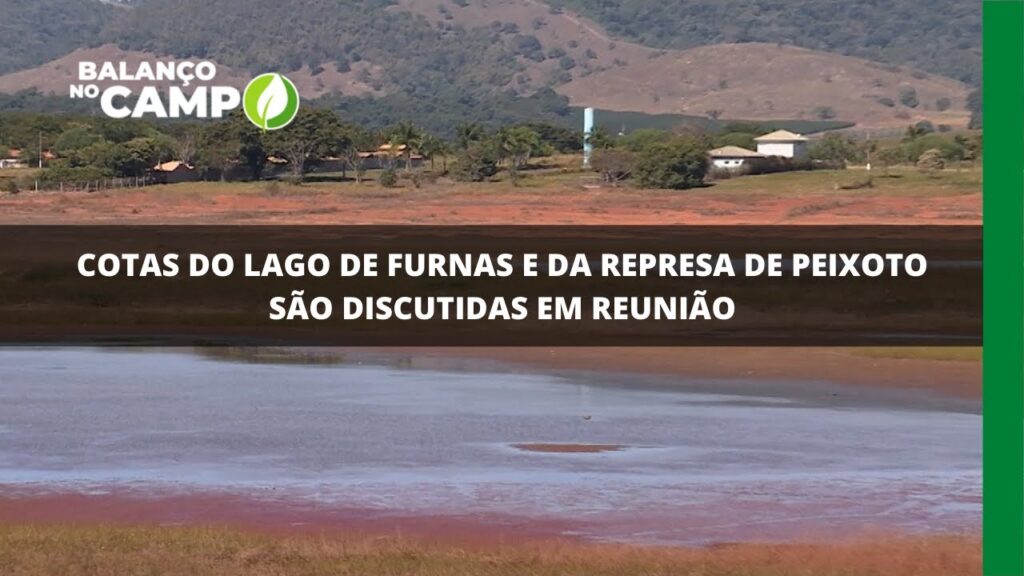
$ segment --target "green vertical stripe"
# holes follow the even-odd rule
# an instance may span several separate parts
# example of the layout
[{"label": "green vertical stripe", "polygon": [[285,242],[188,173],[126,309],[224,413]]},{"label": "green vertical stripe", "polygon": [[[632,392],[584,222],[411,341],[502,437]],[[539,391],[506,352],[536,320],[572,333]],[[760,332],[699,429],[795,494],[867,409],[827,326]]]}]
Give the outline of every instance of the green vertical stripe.
[{"label": "green vertical stripe", "polygon": [[1024,360],[1024,305],[1024,128],[1024,5],[1021,1],[985,0],[984,5],[984,408],[984,576],[1024,576]]}]

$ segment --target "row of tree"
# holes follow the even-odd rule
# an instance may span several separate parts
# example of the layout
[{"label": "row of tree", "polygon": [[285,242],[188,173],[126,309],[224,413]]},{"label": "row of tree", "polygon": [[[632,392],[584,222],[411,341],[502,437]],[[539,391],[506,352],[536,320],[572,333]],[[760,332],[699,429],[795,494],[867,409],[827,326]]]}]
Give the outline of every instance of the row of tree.
[{"label": "row of tree", "polygon": [[[396,180],[397,170],[413,173],[414,160],[428,164],[432,173],[444,173],[456,180],[480,182],[493,178],[502,168],[515,184],[533,158],[581,150],[583,135],[556,125],[533,123],[490,129],[479,123],[458,124],[451,139],[444,139],[405,120],[379,131],[344,122],[331,110],[305,107],[286,129],[266,132],[254,126],[239,112],[221,121],[198,123],[163,123],[37,114],[0,114],[0,144],[23,149],[25,159],[34,165],[40,152],[51,151],[57,155],[39,175],[43,181],[81,182],[109,178],[146,176],[159,162],[178,160],[195,167],[205,179],[223,179],[229,174],[255,180],[265,177],[269,164],[286,167],[288,179],[300,181],[321,162],[331,161],[361,182],[371,162],[386,169],[380,180],[385,185]],[[588,139],[595,149],[591,165],[609,183],[631,178],[641,187],[686,188],[701,185],[708,170],[706,153],[713,148],[730,145],[753,149],[756,138],[768,129],[755,123],[731,123],[715,134],[684,126],[673,132],[647,128],[616,136],[599,127]],[[926,121],[909,127],[902,141],[885,144],[830,132],[811,146],[810,157],[825,166],[869,162],[884,166],[917,162],[927,151],[947,163],[981,158],[981,135],[945,134]]]},{"label": "row of tree", "polygon": [[836,133],[827,134],[812,145],[809,152],[813,159],[825,161],[859,164],[869,163],[885,167],[903,164],[917,164],[926,153],[933,158],[937,158],[947,165],[966,161],[973,162],[982,159],[982,137],[981,133],[967,134],[939,133],[930,122],[924,121],[908,127],[902,139],[897,142],[880,143],[872,140],[857,140],[848,135]]},{"label": "row of tree", "polygon": [[44,180],[81,181],[115,177],[138,177],[146,175],[156,164],[174,159],[193,166],[206,178],[221,178],[230,172],[244,171],[247,178],[261,179],[270,162],[285,162],[290,178],[300,182],[309,170],[325,160],[341,161],[343,171],[351,170],[359,181],[371,161],[366,152],[374,152],[374,164],[383,163],[386,169],[412,169],[414,155],[429,163],[432,170],[449,171],[448,160],[454,155],[456,162],[451,171],[454,177],[478,181],[492,176],[503,165],[515,180],[531,158],[581,149],[581,135],[555,125],[539,123],[516,124],[491,131],[478,122],[459,124],[448,141],[405,120],[381,130],[370,130],[341,120],[332,110],[305,107],[286,129],[266,132],[252,125],[239,111],[219,122],[191,123],[159,123],[36,114],[0,114],[0,148],[21,148],[24,158],[34,166],[41,151],[56,153],[41,176]]}]

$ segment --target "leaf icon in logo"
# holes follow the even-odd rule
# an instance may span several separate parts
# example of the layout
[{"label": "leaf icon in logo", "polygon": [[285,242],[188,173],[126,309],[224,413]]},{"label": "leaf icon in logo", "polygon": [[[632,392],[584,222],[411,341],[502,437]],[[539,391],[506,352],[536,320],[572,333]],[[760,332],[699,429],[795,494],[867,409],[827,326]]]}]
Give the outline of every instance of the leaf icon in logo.
[{"label": "leaf icon in logo", "polygon": [[256,126],[263,130],[277,130],[285,127],[296,117],[300,105],[298,93],[294,84],[286,76],[276,73],[266,73],[258,76],[248,83],[244,91],[242,102],[246,117]]},{"label": "leaf icon in logo", "polygon": [[284,113],[288,105],[289,97],[287,87],[279,74],[274,74],[270,83],[263,91],[260,95],[257,102],[257,108],[259,116],[262,121],[264,130],[268,127],[269,120],[278,116]]}]

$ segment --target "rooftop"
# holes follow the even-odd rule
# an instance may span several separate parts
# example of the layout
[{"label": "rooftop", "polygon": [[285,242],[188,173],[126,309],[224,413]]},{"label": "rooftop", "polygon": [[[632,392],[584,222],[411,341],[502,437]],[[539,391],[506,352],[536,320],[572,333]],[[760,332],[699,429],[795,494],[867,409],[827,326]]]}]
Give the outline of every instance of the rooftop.
[{"label": "rooftop", "polygon": [[805,142],[808,140],[805,136],[785,130],[778,130],[756,138],[755,141],[762,142]]},{"label": "rooftop", "polygon": [[164,162],[166,163],[157,164],[153,169],[154,171],[163,172],[172,172],[176,170],[180,167],[183,167],[189,170],[193,170],[193,166],[187,164],[183,162],[177,161]]},{"label": "rooftop", "polygon": [[707,153],[712,157],[717,158],[761,158],[765,157],[763,154],[744,148],[737,146],[726,146],[711,150]]}]

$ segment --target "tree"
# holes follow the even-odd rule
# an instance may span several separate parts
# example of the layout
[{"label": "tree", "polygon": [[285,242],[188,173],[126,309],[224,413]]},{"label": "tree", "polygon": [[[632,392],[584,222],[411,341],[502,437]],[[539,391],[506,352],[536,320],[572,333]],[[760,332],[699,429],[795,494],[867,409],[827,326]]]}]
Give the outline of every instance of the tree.
[{"label": "tree", "polygon": [[197,130],[190,127],[180,132],[175,139],[175,153],[176,159],[189,164],[193,164],[197,155],[198,141],[198,137]]},{"label": "tree", "polygon": [[982,151],[983,147],[981,133],[970,136],[958,135],[954,137],[954,143],[964,149],[963,159],[973,162],[979,160],[982,156]]},{"label": "tree", "polygon": [[411,170],[411,157],[415,146],[419,143],[423,133],[409,121],[402,121],[390,130],[389,142],[393,150],[405,146],[402,154],[405,158],[406,168],[407,171]]},{"label": "tree", "polygon": [[350,125],[343,128],[335,145],[337,152],[344,160],[345,166],[353,171],[357,182],[361,184],[366,171],[366,162],[367,158],[363,156],[362,150],[369,150],[375,148],[376,140],[374,134],[357,126]]},{"label": "tree", "polygon": [[729,132],[718,136],[714,138],[714,147],[735,146],[752,150],[756,149],[755,134],[743,132]]},{"label": "tree", "polygon": [[968,128],[972,129],[979,129],[983,127],[983,103],[982,90],[979,88],[969,93],[967,99],[967,108],[971,114]]},{"label": "tree", "polygon": [[[562,153],[574,153],[579,151],[582,147],[582,133],[564,127],[542,122],[531,122],[518,124],[520,126],[524,126],[536,132],[542,144],[546,144],[556,151]],[[537,153],[535,150],[535,157]]]},{"label": "tree", "polygon": [[460,152],[452,168],[451,177],[457,181],[481,182],[493,177],[497,172],[497,158],[492,146],[485,143],[477,143]]},{"label": "tree", "polygon": [[[444,141],[429,133],[423,133],[420,138],[417,148],[422,155],[430,161],[431,170],[435,169],[435,157],[438,155],[444,155],[447,151],[447,146]],[[446,160],[445,167],[446,169]]]},{"label": "tree", "polygon": [[639,154],[633,173],[642,187],[649,188],[686,189],[702,185],[707,169],[706,147],[696,139],[679,137],[669,142],[654,144]]},{"label": "tree", "polygon": [[78,151],[67,158],[71,168],[84,167],[94,167],[116,176],[125,177],[136,177],[145,175],[163,157],[170,155],[166,139],[141,137],[121,143],[97,142]]},{"label": "tree", "polygon": [[833,133],[828,133],[811,147],[809,152],[812,159],[838,163],[855,162],[860,162],[864,160],[864,152],[851,137]]},{"label": "tree", "polygon": [[76,124],[65,129],[55,141],[54,146],[58,154],[65,157],[70,152],[79,150],[89,146],[100,140],[101,136],[94,131],[91,126]]},{"label": "tree", "polygon": [[633,152],[639,152],[649,147],[654,144],[667,142],[672,139],[672,134],[666,131],[650,128],[646,128],[633,131],[625,135],[621,136],[617,140],[616,145]]},{"label": "tree", "polygon": [[908,86],[901,89],[900,96],[900,102],[905,106],[912,108],[916,108],[919,104],[918,96],[915,88]]},{"label": "tree", "polygon": [[295,119],[285,128],[265,133],[264,141],[268,150],[272,154],[284,157],[288,162],[293,177],[297,182],[302,180],[309,163],[315,161],[335,147],[342,129],[336,115],[330,110],[301,108]]},{"label": "tree", "polygon": [[590,144],[595,149],[611,148],[615,145],[615,141],[607,129],[602,126],[595,126],[592,130],[589,136],[584,135],[584,142]]},{"label": "tree", "polygon": [[895,147],[882,148],[873,155],[876,162],[882,165],[885,171],[886,175],[888,175],[888,171],[891,166],[898,165],[906,161],[906,156],[902,148],[893,146]]},{"label": "tree", "polygon": [[456,140],[457,148],[464,151],[469,149],[472,144],[483,140],[485,136],[485,131],[481,125],[477,123],[464,123],[456,126]]},{"label": "tree", "polygon": [[903,142],[908,142],[918,138],[935,132],[935,127],[930,121],[924,120],[912,125],[908,126],[903,138]]},{"label": "tree", "polygon": [[915,162],[927,151],[933,149],[939,150],[944,160],[949,161],[958,161],[963,159],[967,151],[953,139],[943,135],[937,134],[927,134],[907,142],[903,146],[904,153],[909,161]]},{"label": "tree", "polygon": [[517,126],[500,130],[496,135],[497,148],[501,156],[510,160],[509,173],[513,183],[517,183],[519,170],[528,164],[531,153],[540,146],[540,140],[536,132],[524,126]]},{"label": "tree", "polygon": [[195,160],[198,166],[218,172],[222,179],[231,165],[240,164],[248,167],[252,179],[259,179],[266,163],[267,152],[264,142],[264,133],[249,122],[241,111],[237,110],[223,121],[208,124],[202,128],[197,137]]},{"label": "tree", "polygon": [[590,163],[592,169],[600,173],[604,181],[615,186],[621,181],[629,177],[636,161],[635,154],[627,150],[615,148],[599,149],[593,152]]}]

